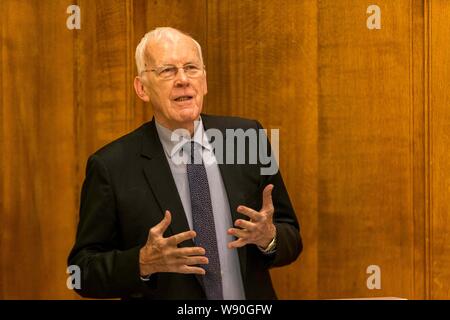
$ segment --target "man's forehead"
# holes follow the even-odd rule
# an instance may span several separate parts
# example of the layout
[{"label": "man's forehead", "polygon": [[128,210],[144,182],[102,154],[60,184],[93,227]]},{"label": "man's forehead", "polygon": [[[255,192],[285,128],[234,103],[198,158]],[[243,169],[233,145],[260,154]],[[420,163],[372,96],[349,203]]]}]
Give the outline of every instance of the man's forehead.
[{"label": "man's forehead", "polygon": [[151,41],[147,46],[146,50],[147,56],[150,62],[157,63],[173,63],[173,60],[190,60],[182,62],[190,62],[193,60],[200,60],[198,49],[194,41],[190,38],[186,36],[182,35],[178,37],[166,37],[156,40]]}]

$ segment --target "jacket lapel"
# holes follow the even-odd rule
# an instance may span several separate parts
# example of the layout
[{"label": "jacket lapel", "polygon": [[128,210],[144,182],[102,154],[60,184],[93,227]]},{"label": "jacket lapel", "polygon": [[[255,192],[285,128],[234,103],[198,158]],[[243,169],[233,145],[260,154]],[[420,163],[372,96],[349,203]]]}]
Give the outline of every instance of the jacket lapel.
[{"label": "jacket lapel", "polygon": [[[172,221],[169,227],[172,234],[177,234],[189,230],[189,226],[180,197],[162,146],[158,136],[154,120],[152,120],[145,129],[143,138],[142,151],[141,155],[145,158],[144,163],[144,174],[158,203],[161,210],[161,219],[163,219],[165,210],[169,210],[172,215]],[[191,239],[180,244],[180,247],[194,246],[194,242]]]},{"label": "jacket lapel", "polygon": [[[154,118],[147,126],[144,132],[142,150],[141,155],[145,158],[144,165],[144,174],[156,199],[161,210],[161,219],[163,219],[165,210],[169,210],[172,215],[172,221],[169,227],[172,235],[190,230],[190,229],[180,197],[166,157],[156,129]],[[191,247],[196,246],[192,240],[188,240],[179,244],[179,247]],[[198,275],[194,275],[202,288],[204,289],[202,277]]]}]

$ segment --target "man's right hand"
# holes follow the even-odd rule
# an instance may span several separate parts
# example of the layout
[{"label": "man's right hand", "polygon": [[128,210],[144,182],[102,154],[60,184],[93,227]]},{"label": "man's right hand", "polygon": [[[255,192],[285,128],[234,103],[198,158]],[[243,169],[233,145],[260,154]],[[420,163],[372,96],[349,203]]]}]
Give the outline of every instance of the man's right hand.
[{"label": "man's right hand", "polygon": [[167,209],[164,218],[161,222],[149,230],[148,239],[146,245],[140,249],[139,261],[140,267],[140,275],[145,278],[154,273],[161,272],[169,272],[189,274],[196,274],[205,275],[205,269],[193,265],[208,264],[208,259],[205,255],[205,249],[201,247],[192,247],[178,248],[177,245],[182,242],[196,237],[196,231],[188,231],[177,234],[164,239],[163,235],[171,222],[171,214]]}]

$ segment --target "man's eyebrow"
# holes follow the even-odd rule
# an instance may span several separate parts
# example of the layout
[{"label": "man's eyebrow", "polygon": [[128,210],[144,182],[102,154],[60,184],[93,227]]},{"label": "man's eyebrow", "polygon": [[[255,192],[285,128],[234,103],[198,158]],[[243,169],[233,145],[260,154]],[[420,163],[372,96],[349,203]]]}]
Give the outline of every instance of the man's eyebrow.
[{"label": "man's eyebrow", "polygon": [[165,63],[158,66],[163,67],[173,67],[176,65],[168,63]]},{"label": "man's eyebrow", "polygon": [[[185,62],[183,65],[183,66],[186,65],[192,64],[196,65],[200,65],[201,63],[193,61],[187,61],[189,62]],[[175,64],[169,63],[165,63],[158,65],[162,67],[167,66],[175,66]]]}]

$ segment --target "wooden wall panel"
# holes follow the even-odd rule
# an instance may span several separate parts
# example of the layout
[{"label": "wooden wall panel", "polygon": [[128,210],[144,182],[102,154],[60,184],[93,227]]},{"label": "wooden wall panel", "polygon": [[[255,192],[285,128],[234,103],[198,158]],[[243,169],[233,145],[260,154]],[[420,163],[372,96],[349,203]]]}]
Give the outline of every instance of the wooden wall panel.
[{"label": "wooden wall panel", "polygon": [[[368,4],[363,1],[319,1],[318,17],[319,139],[318,191],[319,237],[319,298],[335,298],[381,296],[413,297],[414,230],[412,168],[412,116],[411,39],[412,28],[411,1],[376,1],[382,11],[382,30],[369,30],[366,26],[366,11]],[[382,285],[381,290],[369,290],[366,286],[366,268],[370,265],[377,265],[381,267]]]},{"label": "wooden wall panel", "polygon": [[427,159],[425,150],[427,135],[426,136],[427,118],[425,114],[427,106],[426,101],[426,95],[427,93],[425,84],[426,74],[425,64],[426,54],[425,55],[426,45],[425,37],[426,31],[426,20],[425,15],[426,11],[423,0],[413,0],[411,13],[412,31],[411,55],[412,59],[411,64],[412,96],[412,124],[410,125],[412,137],[412,177],[413,187],[412,192],[413,196],[414,234],[414,251],[413,274],[414,278],[413,285],[413,299],[424,299],[429,296],[428,291],[427,265],[429,261],[428,256],[428,250],[426,245],[429,234],[427,222],[429,218],[428,215],[426,194],[427,186]]},{"label": "wooden wall panel", "polygon": [[78,173],[79,187],[83,178],[87,157],[97,149],[131,130],[134,123],[134,110],[133,106],[134,92],[133,86],[134,64],[132,52],[130,35],[132,34],[132,1],[112,0],[79,0],[78,4],[82,13],[82,29],[76,32],[76,72],[75,76],[76,108],[75,120],[77,127],[77,163],[79,167]]},{"label": "wooden wall panel", "polygon": [[450,99],[448,94],[450,79],[450,49],[448,40],[450,36],[450,32],[447,26],[450,13],[450,5],[448,1],[440,0],[436,1],[429,1],[431,15],[429,20],[430,28],[430,105],[430,150],[430,172],[431,176],[430,187],[431,244],[430,279],[431,299],[450,299],[450,207],[449,203],[450,195],[450,158],[449,154],[450,146]]},{"label": "wooden wall panel", "polygon": [[214,114],[240,116],[257,119],[267,128],[280,128],[280,168],[302,227],[305,249],[300,259],[290,266],[273,270],[274,283],[280,298],[296,299],[317,297],[317,195],[317,60],[316,5],[315,1],[227,1],[208,1],[208,59],[206,64],[208,80],[207,112]]},{"label": "wooden wall panel", "polygon": [[[134,50],[144,33],[157,26],[173,26],[189,33],[202,44],[207,71],[209,91],[204,111],[212,114],[235,115],[258,119],[267,128],[280,128],[280,166],[301,224],[305,248],[301,258],[290,266],[273,270],[273,280],[281,299],[336,298],[378,296],[450,299],[448,196],[450,187],[448,86],[449,34],[445,27],[450,8],[445,0],[377,0],[382,12],[382,30],[366,29],[367,6],[373,3],[361,0],[330,1],[326,0],[239,0],[76,0],[21,1],[3,0],[0,4],[0,179],[0,298],[75,298],[75,294],[66,288],[66,257],[73,243],[78,216],[79,196],[88,154],[152,118],[151,108],[135,97],[132,81],[136,74]],[[366,267],[372,264],[381,266],[382,290],[366,289]],[[65,25],[67,7],[74,3],[81,7],[81,30],[68,30]]]},{"label": "wooden wall panel", "polygon": [[145,33],[146,32],[157,27],[164,27],[168,26],[179,29],[189,34],[199,42],[203,49],[203,53],[206,57],[207,53],[206,38],[207,34],[206,21],[207,17],[206,13],[208,1],[206,0],[190,0],[186,1],[180,0],[157,0],[155,1],[145,1],[145,20],[141,21],[146,27]]},{"label": "wooden wall panel", "polygon": [[76,164],[73,113],[73,36],[65,27],[66,11],[69,1],[60,0],[40,2],[3,0],[1,4],[1,43],[2,67],[0,137],[1,176],[0,253],[0,298],[17,299],[42,298],[69,298],[75,296],[66,287],[66,259],[75,231],[76,193],[75,169]]}]

